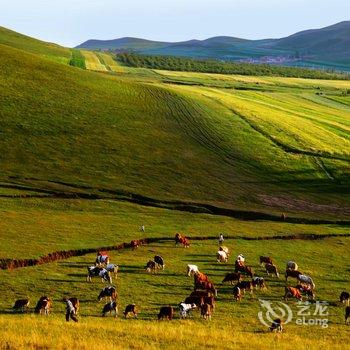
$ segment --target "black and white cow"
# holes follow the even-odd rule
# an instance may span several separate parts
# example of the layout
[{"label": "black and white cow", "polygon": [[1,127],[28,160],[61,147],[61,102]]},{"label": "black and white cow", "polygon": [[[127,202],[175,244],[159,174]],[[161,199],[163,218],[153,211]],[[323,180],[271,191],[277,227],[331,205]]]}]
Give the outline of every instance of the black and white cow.
[{"label": "black and white cow", "polygon": [[116,290],[117,289],[113,286],[108,286],[104,288],[103,288],[99,294],[98,299],[98,301],[100,301],[104,298],[110,298],[110,301],[116,301],[116,300],[118,296]]},{"label": "black and white cow", "polygon": [[110,283],[110,284],[112,283],[112,279],[108,271],[104,268],[96,266],[89,266],[91,267],[87,267],[88,273],[87,277],[87,281],[90,282],[92,281],[92,277],[101,277],[102,281],[105,282],[103,281]]},{"label": "black and white cow", "polygon": [[165,265],[163,257],[162,257],[158,255],[154,256],[154,262],[158,265],[156,266],[162,269],[166,268],[165,267]]}]

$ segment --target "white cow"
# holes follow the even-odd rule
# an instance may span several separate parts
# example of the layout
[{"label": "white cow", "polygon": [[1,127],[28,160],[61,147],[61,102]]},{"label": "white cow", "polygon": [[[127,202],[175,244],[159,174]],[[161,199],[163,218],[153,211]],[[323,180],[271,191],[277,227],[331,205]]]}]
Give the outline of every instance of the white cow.
[{"label": "white cow", "polygon": [[226,253],[222,250],[219,250],[217,253],[217,262],[226,262],[228,261],[228,257]]},{"label": "white cow", "polygon": [[117,265],[110,263],[106,265],[106,270],[111,273],[114,273],[115,277],[117,277],[117,273],[119,268],[118,265]]},{"label": "white cow", "polygon": [[228,257],[230,254],[229,249],[225,246],[220,246],[219,249],[219,251],[224,251]]},{"label": "white cow", "polygon": [[199,271],[199,270],[197,265],[193,265],[189,264],[187,266],[187,275],[190,276],[193,274],[194,275],[200,272]]},{"label": "white cow", "polygon": [[298,270],[298,266],[297,263],[296,263],[293,261],[288,261],[286,267],[287,269],[294,270]]},{"label": "white cow", "polygon": [[311,289],[315,289],[315,285],[311,277],[310,277],[306,275],[299,275],[297,278],[299,282],[303,283],[307,285],[309,285],[313,288]]},{"label": "white cow", "polygon": [[245,257],[241,254],[239,255],[238,255],[236,260],[242,263],[246,262],[245,261]]},{"label": "white cow", "polygon": [[179,304],[180,316],[182,318],[186,318],[191,310],[195,309],[197,307],[196,304],[192,303],[193,304],[187,304],[183,302]]}]

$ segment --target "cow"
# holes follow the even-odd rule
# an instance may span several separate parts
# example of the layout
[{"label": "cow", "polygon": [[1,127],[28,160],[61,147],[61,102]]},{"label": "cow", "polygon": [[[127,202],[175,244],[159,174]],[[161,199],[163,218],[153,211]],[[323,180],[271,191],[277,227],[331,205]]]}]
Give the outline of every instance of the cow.
[{"label": "cow", "polygon": [[[214,295],[212,292],[208,291],[193,291],[188,298],[194,297],[198,299],[192,299],[194,300],[193,303],[194,303],[198,306],[199,306],[204,303],[206,303],[212,306],[213,310],[215,307],[215,300]],[[185,302],[188,303],[186,300],[188,299],[186,298]]]},{"label": "cow", "polygon": [[157,265],[158,268],[164,269],[165,267],[165,265],[163,257],[162,257],[158,255],[157,255],[155,256],[154,257],[154,261]]},{"label": "cow", "polygon": [[187,275],[189,276],[193,275],[200,272],[199,271],[199,270],[197,265],[193,265],[189,264],[187,266]]},{"label": "cow", "polygon": [[350,306],[347,306],[345,309],[345,323],[347,324],[350,317]]},{"label": "cow", "polygon": [[233,284],[233,282],[238,281],[239,283],[242,279],[242,275],[238,272],[239,273],[234,272],[232,273],[227,273],[224,278],[222,282],[222,283],[229,282],[232,286]]},{"label": "cow", "polygon": [[107,270],[104,268],[96,266],[89,266],[91,267],[87,267],[88,273],[86,280],[89,282],[92,282],[92,277],[101,277],[102,282],[107,282],[110,284],[112,283],[112,279]]},{"label": "cow", "polygon": [[271,257],[267,256],[260,256],[259,260],[262,267],[265,264],[272,264],[273,266],[273,262]]},{"label": "cow", "polygon": [[207,319],[211,320],[212,311],[212,306],[206,303],[205,303],[201,305],[201,315],[204,319],[208,320]]},{"label": "cow", "polygon": [[192,296],[187,297],[184,301],[185,304],[196,304],[198,308],[199,307],[204,303],[204,297],[202,296],[193,295],[195,296],[190,295]]},{"label": "cow", "polygon": [[278,278],[279,278],[279,274],[276,266],[272,264],[268,263],[265,264],[265,269],[268,276],[271,274],[273,274]]},{"label": "cow", "polygon": [[298,279],[298,276],[303,274],[300,271],[296,270],[286,269],[285,275],[286,281],[287,283],[288,277],[290,277]]},{"label": "cow", "polygon": [[209,282],[200,282],[195,285],[194,291],[197,291],[199,289],[207,291],[213,293],[213,294],[216,298],[217,294],[217,291],[214,286],[213,283]]},{"label": "cow", "polygon": [[112,314],[113,311],[115,314],[116,319],[118,315],[118,310],[116,301],[112,301],[110,302],[105,304],[102,311],[102,317],[105,317],[108,313],[111,314]]},{"label": "cow", "polygon": [[109,273],[113,273],[115,276],[116,277],[117,277],[118,269],[119,269],[118,265],[113,264],[109,263],[110,264],[107,264],[105,268],[106,268],[106,269]]},{"label": "cow", "polygon": [[267,289],[266,283],[263,277],[257,277],[257,276],[252,278],[252,283],[253,287],[257,288],[259,285],[259,288],[263,290],[266,289]]},{"label": "cow", "polygon": [[109,257],[107,253],[105,252],[98,252],[97,255],[95,262],[95,266],[100,266],[109,264]]},{"label": "cow", "polygon": [[110,297],[110,301],[116,301],[118,297],[116,290],[117,289],[113,286],[110,286],[103,288],[99,294],[98,299],[98,301],[100,301],[104,298]]},{"label": "cow", "polygon": [[245,261],[245,257],[241,254],[239,254],[236,259],[238,261],[242,263],[246,262]]},{"label": "cow", "polygon": [[18,299],[20,300],[16,300],[14,305],[13,308],[14,311],[19,310],[23,312],[25,312],[27,309],[30,303],[30,300],[28,299]]},{"label": "cow", "polygon": [[70,297],[72,298],[68,298],[68,299],[72,304],[75,310],[75,314],[77,314],[79,311],[80,307],[80,303],[79,299],[75,297]]},{"label": "cow", "polygon": [[209,282],[209,278],[203,273],[199,272],[194,275],[194,283],[195,285],[202,282]]},{"label": "cow", "polygon": [[297,279],[300,283],[308,285],[312,287],[312,289],[315,289],[315,285],[311,277],[305,275],[299,274],[301,275],[298,275]]},{"label": "cow", "polygon": [[174,314],[174,310],[172,306],[162,306],[158,315],[158,320],[164,319],[165,318],[169,320],[169,321],[173,319]]},{"label": "cow", "polygon": [[225,262],[225,264],[228,260],[228,257],[226,253],[225,252],[221,250],[220,252],[220,249],[217,253],[217,262]]},{"label": "cow", "polygon": [[298,284],[295,288],[297,288],[300,292],[305,294],[308,298],[309,301],[313,301],[315,298],[315,294],[311,286],[307,285]]},{"label": "cow", "polygon": [[349,306],[350,296],[348,292],[343,291],[343,293],[342,291],[339,298],[340,300],[340,302],[346,304],[348,306]]},{"label": "cow", "polygon": [[233,295],[235,300],[237,301],[241,301],[242,297],[242,292],[240,288],[237,285],[233,287]]},{"label": "cow", "polygon": [[293,261],[288,261],[286,265],[286,269],[293,270],[298,270],[298,266],[297,263],[296,263]]},{"label": "cow", "polygon": [[138,240],[133,240],[130,242],[130,246],[132,250],[134,250],[138,248],[140,244],[140,241]]},{"label": "cow", "polygon": [[295,298],[300,301],[302,301],[302,298],[301,293],[298,288],[292,287],[285,287],[285,292],[284,299],[287,301],[288,298],[291,297]]},{"label": "cow", "polygon": [[45,313],[43,314],[47,315],[50,313],[52,305],[52,302],[50,298],[46,296],[42,296],[38,301],[35,308],[35,312],[36,314],[40,314]]},{"label": "cow", "polygon": [[239,287],[242,292],[247,291],[249,291],[252,295],[253,293],[253,283],[250,281],[240,281],[242,282],[238,282],[235,286],[235,287]]},{"label": "cow", "polygon": [[153,260],[149,260],[146,265],[146,271],[150,273],[152,272],[155,273],[156,271],[156,264]]},{"label": "cow", "polygon": [[125,318],[127,318],[128,314],[131,313],[133,314],[136,319],[137,317],[137,312],[136,305],[134,304],[131,304],[127,305],[124,312],[123,313]]},{"label": "cow", "polygon": [[235,262],[235,272],[239,272],[243,274],[247,275],[252,278],[254,274],[252,268],[248,266],[245,265],[244,262],[239,262],[241,261],[237,260]]},{"label": "cow", "polygon": [[269,328],[271,332],[282,332],[283,330],[283,324],[282,320],[278,318],[274,320]]},{"label": "cow", "polygon": [[227,257],[231,256],[230,255],[230,252],[228,248],[225,246],[220,246],[219,249],[219,251],[222,251],[226,253]]},{"label": "cow", "polygon": [[191,310],[195,309],[197,307],[196,303],[194,303],[188,304],[183,302],[179,304],[180,319],[181,318],[186,318]]},{"label": "cow", "polygon": [[175,245],[179,244],[183,244],[182,243],[184,237],[179,233],[176,233],[175,238]]}]

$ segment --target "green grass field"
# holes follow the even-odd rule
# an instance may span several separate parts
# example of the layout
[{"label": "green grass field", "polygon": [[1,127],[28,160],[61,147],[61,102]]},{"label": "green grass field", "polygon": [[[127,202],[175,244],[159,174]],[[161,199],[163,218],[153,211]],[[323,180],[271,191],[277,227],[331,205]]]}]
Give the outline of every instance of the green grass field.
[{"label": "green grass field", "polygon": [[[118,349],[231,348],[285,349],[306,348],[346,348],[349,329],[344,323],[344,307],[337,302],[341,291],[349,290],[350,140],[350,81],[245,76],[163,71],[120,66],[109,53],[69,49],[43,42],[0,28],[0,238],[0,259],[33,259],[60,250],[83,249],[114,245],[143,237],[169,238],[179,231],[191,237],[217,237],[222,231],[233,254],[227,265],[216,264],[217,239],[194,240],[189,249],[175,248],[173,242],[165,239],[133,251],[127,250],[111,251],[112,261],[120,265],[120,272],[116,283],[120,297],[120,315],[127,303],[135,302],[141,309],[138,321],[100,317],[102,305],[95,300],[102,285],[99,279],[90,284],[85,281],[86,267],[95,259],[93,254],[62,260],[39,266],[0,271],[0,349],[91,349],[114,348]],[[232,269],[234,256],[243,253],[258,275],[266,276],[258,264],[258,255],[272,255],[282,274],[287,260],[296,260],[303,272],[315,279],[317,300],[328,300],[330,326],[325,328],[287,324],[283,335],[270,334],[258,320],[259,297],[274,301],[283,300],[284,279],[267,278],[269,290],[245,297],[241,304],[232,300],[231,287],[219,284],[225,273]],[[155,321],[160,305],[178,305],[191,291],[193,280],[184,274],[187,263],[198,264],[220,289],[212,322],[201,320],[197,311],[191,319],[162,322]],[[30,297],[32,308],[40,295],[49,294],[54,300],[53,314],[48,317],[14,314],[11,309],[15,298]],[[65,294],[81,298],[80,324],[65,324],[62,298]],[[153,276],[145,273],[144,264],[158,252],[166,259],[166,269]],[[279,239],[284,236],[298,236],[295,240]],[[311,241],[310,235],[325,236]],[[146,232],[140,232],[139,226],[146,225]],[[242,220],[242,210],[250,220]],[[295,300],[288,303],[296,311]]]}]

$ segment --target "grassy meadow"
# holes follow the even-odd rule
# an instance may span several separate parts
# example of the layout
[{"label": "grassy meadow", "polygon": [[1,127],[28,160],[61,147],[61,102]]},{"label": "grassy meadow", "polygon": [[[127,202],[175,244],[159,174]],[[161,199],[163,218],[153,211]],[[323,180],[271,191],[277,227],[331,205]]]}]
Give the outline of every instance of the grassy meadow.
[{"label": "grassy meadow", "polygon": [[[103,285],[99,279],[86,283],[86,269],[94,260],[94,253],[38,266],[0,271],[0,349],[126,349],[224,348],[293,349],[346,348],[349,329],[344,323],[344,306],[338,303],[340,291],[349,290],[349,265],[350,169],[350,80],[325,80],[180,72],[126,67],[115,61],[109,53],[65,48],[30,38],[0,27],[0,259],[32,259],[60,250],[80,249],[114,245],[145,237],[165,239],[135,250],[110,251],[112,261],[121,267],[116,281],[120,318],[101,318],[102,303],[97,303],[97,296]],[[329,327],[286,325],[283,334],[271,334],[258,320],[259,298],[281,302],[284,292],[284,278],[267,277],[268,291],[258,291],[239,302],[233,300],[230,286],[221,284],[224,274],[232,270],[235,256],[242,252],[258,276],[267,276],[257,262],[260,255],[272,255],[282,275],[287,260],[296,260],[302,272],[314,277],[317,300],[329,302]],[[161,305],[177,305],[192,291],[194,281],[184,274],[188,263],[197,264],[202,271],[208,274],[219,290],[216,308],[211,322],[202,320],[197,310],[188,320],[180,320],[178,314],[172,322],[156,322],[156,315]],[[32,309],[38,298],[46,294],[53,298],[53,313],[47,317],[13,312],[11,308],[16,299],[30,297]],[[257,212],[275,215],[276,221],[235,219],[227,216],[195,212],[210,206],[238,212],[244,210],[254,216]],[[81,301],[80,323],[65,323],[63,296],[77,296]],[[232,254],[227,264],[218,264],[215,259],[218,233],[223,233]],[[145,274],[144,266],[156,253],[165,257],[166,269],[154,275]],[[190,248],[175,247],[171,239],[177,231],[191,237],[207,237],[215,239],[193,240]],[[139,320],[124,320],[121,316],[124,306],[135,302],[140,308]],[[280,219],[283,212],[287,218],[314,219],[314,224],[291,223]],[[282,236],[299,236],[295,240],[277,239]],[[311,235],[325,236],[316,240],[305,239]],[[296,313],[296,301],[287,302]],[[142,224],[146,226],[146,232],[139,232]],[[168,209],[160,208],[166,202]],[[173,209],[181,205],[182,211]]]}]

